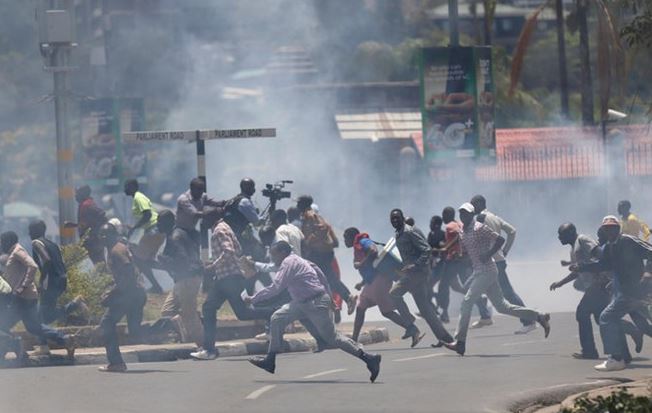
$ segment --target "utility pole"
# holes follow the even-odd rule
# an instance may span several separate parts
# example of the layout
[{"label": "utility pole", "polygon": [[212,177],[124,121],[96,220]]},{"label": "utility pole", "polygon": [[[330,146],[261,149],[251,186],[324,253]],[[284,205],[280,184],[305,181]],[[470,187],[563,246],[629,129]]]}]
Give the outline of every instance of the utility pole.
[{"label": "utility pole", "polygon": [[458,8],[458,0],[448,0],[449,20],[449,47],[455,47],[459,46],[459,41]]},{"label": "utility pole", "polygon": [[556,0],[556,20],[557,30],[558,50],[560,85],[561,111],[562,116],[566,119],[569,119],[569,100],[568,89],[567,66],[566,59],[565,36],[564,24],[563,5],[563,0]]},{"label": "utility pole", "polygon": [[65,223],[75,221],[74,212],[74,191],[72,181],[72,164],[74,157],[70,139],[69,116],[70,87],[68,73],[75,68],[70,66],[70,50],[75,46],[73,32],[73,18],[70,10],[58,9],[56,1],[45,1],[37,12],[39,27],[40,47],[41,53],[45,60],[45,70],[53,73],[54,85],[53,95],[55,104],[56,138],[57,148],[57,169],[60,242],[65,245],[74,242],[74,229],[66,227]]}]

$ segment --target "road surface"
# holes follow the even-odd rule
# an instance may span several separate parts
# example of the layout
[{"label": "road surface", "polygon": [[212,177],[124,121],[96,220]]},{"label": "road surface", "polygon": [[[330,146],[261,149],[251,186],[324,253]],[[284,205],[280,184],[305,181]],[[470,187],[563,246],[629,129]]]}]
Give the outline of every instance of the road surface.
[{"label": "road surface", "polygon": [[546,341],[540,328],[526,336],[516,336],[511,333],[519,326],[517,320],[496,316],[494,326],[470,332],[466,357],[460,357],[444,350],[428,348],[433,341],[432,333],[427,335],[420,348],[410,349],[407,342],[398,340],[401,331],[386,323],[376,323],[390,328],[391,342],[369,346],[368,350],[382,354],[383,359],[380,376],[375,384],[368,383],[368,372],[361,361],[335,349],[321,354],[299,353],[280,355],[277,360],[277,373],[271,375],[250,365],[245,358],[224,358],[208,362],[184,361],[161,363],[132,364],[128,374],[107,374],[98,372],[96,366],[33,368],[0,371],[0,389],[3,411],[21,413],[154,412],[158,413],[272,412],[503,412],[507,402],[530,391],[615,377],[635,379],[652,374],[652,342],[647,342],[632,368],[623,372],[602,374],[593,370],[594,361],[573,360],[569,355],[578,348],[577,329],[573,313],[555,313],[552,319],[552,334]]}]

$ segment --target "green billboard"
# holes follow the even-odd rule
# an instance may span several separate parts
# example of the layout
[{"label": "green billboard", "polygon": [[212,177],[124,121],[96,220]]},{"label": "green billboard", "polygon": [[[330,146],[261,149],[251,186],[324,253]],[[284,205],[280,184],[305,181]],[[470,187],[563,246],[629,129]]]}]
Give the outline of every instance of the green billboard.
[{"label": "green billboard", "polygon": [[443,48],[423,48],[420,61],[421,104],[424,151],[424,156],[426,160],[436,163],[458,158],[495,157],[494,97],[495,93],[491,60],[491,47],[443,47]]}]

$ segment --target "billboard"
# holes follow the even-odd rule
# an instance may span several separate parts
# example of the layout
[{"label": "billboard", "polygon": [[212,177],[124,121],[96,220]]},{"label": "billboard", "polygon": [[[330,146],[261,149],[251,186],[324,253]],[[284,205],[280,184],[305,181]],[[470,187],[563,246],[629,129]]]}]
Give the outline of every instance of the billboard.
[{"label": "billboard", "polygon": [[424,156],[426,160],[436,163],[458,158],[495,157],[494,98],[495,94],[492,68],[490,47],[444,47],[444,48],[423,48],[420,63],[421,99],[422,122],[424,145]]},{"label": "billboard", "polygon": [[136,142],[123,142],[121,132],[144,130],[144,107],[142,99],[134,98],[101,98],[83,102],[81,109],[81,137],[83,157],[83,161],[81,173],[83,181],[94,186],[99,186],[111,188],[120,187],[125,179],[132,178],[137,178],[141,181],[146,178],[146,167],[147,159],[145,149]]}]

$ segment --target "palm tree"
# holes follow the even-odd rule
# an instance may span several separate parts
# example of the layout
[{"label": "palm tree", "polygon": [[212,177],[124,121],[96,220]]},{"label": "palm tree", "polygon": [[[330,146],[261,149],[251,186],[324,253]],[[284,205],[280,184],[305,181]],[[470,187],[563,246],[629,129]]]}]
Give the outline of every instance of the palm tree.
[{"label": "palm tree", "polygon": [[[589,49],[589,39],[587,17],[589,3],[595,4],[598,21],[597,67],[601,120],[605,120],[607,116],[608,106],[611,90],[612,73],[622,72],[624,65],[624,53],[619,41],[610,12],[603,0],[576,0],[576,13],[580,38],[580,49],[581,81],[580,88],[582,99],[582,121],[584,125],[595,125],[594,114],[593,90]],[[539,16],[544,9],[551,4],[552,0],[546,0],[532,15],[528,17],[521,33],[513,55],[511,75],[510,96],[516,89],[523,63],[524,57]],[[620,79],[624,76],[613,76]]]}]

